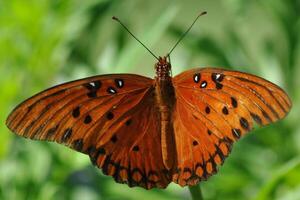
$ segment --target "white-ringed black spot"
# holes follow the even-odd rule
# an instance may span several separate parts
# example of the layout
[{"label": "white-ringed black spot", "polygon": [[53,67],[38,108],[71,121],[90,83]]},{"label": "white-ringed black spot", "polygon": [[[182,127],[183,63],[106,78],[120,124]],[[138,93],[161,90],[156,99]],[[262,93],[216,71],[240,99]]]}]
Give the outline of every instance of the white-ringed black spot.
[{"label": "white-ringed black spot", "polygon": [[201,77],[200,73],[196,73],[195,75],[194,73],[193,79],[195,83],[199,83],[199,82],[201,78]]},{"label": "white-ringed black spot", "polygon": [[241,127],[245,129],[245,130],[249,130],[250,126],[249,128],[249,124],[247,120],[243,117],[240,118],[240,123]]},{"label": "white-ringed black spot", "polygon": [[222,110],[222,112],[224,115],[228,115],[229,113],[228,109],[226,109],[228,108],[224,106]]},{"label": "white-ringed black spot", "polygon": [[89,115],[87,115],[84,120],[85,125],[86,124],[89,124],[92,120],[91,116]]},{"label": "white-ringed black spot", "polygon": [[208,115],[210,113],[210,109],[209,106],[206,106],[205,111]]},{"label": "white-ringed black spot", "polygon": [[219,73],[212,73],[212,80],[215,82],[219,82],[223,81],[224,77],[224,75]]},{"label": "white-ringed black spot", "polygon": [[106,116],[108,120],[110,120],[114,118],[114,114],[112,112],[108,112]]},{"label": "white-ringed black spot", "polygon": [[233,97],[231,97],[231,103],[234,108],[237,108],[238,104],[236,99]]},{"label": "white-ringed black spot", "polygon": [[216,89],[222,89],[223,86],[220,82],[224,79],[224,75],[219,73],[212,73],[211,77],[213,81],[214,83],[215,81]]},{"label": "white-ringed black spot", "polygon": [[87,83],[84,84],[84,88],[85,86],[88,90],[93,91],[97,90],[101,87],[101,83],[98,79],[98,81],[94,81]]},{"label": "white-ringed black spot", "polygon": [[72,115],[75,119],[76,118],[79,117],[80,113],[80,108],[78,105],[74,110],[73,108]]},{"label": "white-ringed black spot", "polygon": [[108,87],[107,90],[108,93],[111,94],[116,94],[117,93],[116,89],[112,87]]},{"label": "white-ringed black spot", "polygon": [[198,143],[195,139],[193,142],[193,146],[199,145],[198,144]]},{"label": "white-ringed black spot", "polygon": [[139,147],[136,145],[135,145],[132,150],[136,152],[139,151]]},{"label": "white-ringed black spot", "polygon": [[200,85],[200,88],[205,88],[207,86],[207,82],[206,81],[202,81]]},{"label": "white-ringed black spot", "polygon": [[93,82],[83,84],[83,86],[87,88],[90,91],[87,94],[88,97],[93,98],[97,97],[97,91],[101,86],[101,82],[99,81],[91,81]]},{"label": "white-ringed black spot", "polygon": [[64,132],[64,133],[61,139],[63,143],[64,142],[65,142],[70,139],[70,138],[72,134],[72,129],[71,128],[67,128]]},{"label": "white-ringed black spot", "polygon": [[115,79],[115,83],[118,88],[122,88],[124,86],[124,82],[123,79]]}]

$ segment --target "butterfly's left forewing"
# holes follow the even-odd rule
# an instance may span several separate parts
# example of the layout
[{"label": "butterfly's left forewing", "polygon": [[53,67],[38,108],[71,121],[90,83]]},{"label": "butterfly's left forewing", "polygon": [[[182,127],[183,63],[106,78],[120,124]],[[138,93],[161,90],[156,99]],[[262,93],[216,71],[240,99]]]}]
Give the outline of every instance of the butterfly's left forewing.
[{"label": "butterfly's left forewing", "polygon": [[261,78],[250,74],[226,70],[209,68],[198,69],[190,70],[180,74],[173,79],[173,84],[175,89],[176,103],[173,114],[173,119],[177,152],[178,163],[174,170],[173,180],[182,186],[187,185],[193,185],[216,172],[218,165],[222,164],[225,158],[230,152],[233,142],[237,140],[243,135],[251,130],[254,122],[260,125],[266,125],[283,118],[287,114],[291,107],[291,102],[286,93],[280,88],[274,84]]},{"label": "butterfly's left forewing", "polygon": [[153,187],[166,187],[171,180],[165,170],[162,160],[162,153],[160,148],[153,148],[160,145],[160,135],[158,114],[154,106],[154,92],[153,79],[131,74],[117,74],[115,75],[105,75],[92,77],[67,83],[53,87],[40,93],[25,101],[15,108],[8,118],[6,123],[11,130],[17,134],[32,139],[53,141],[64,144],[78,151],[88,154],[95,165],[102,169],[104,173],[113,176],[117,182],[127,183],[130,186],[140,186],[149,189]]}]

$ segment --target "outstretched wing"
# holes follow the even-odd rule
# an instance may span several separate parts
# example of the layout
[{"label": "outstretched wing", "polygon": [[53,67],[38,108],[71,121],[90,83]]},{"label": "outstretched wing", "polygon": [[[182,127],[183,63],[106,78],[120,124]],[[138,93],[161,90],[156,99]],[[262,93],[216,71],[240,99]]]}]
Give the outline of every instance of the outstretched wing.
[{"label": "outstretched wing", "polygon": [[292,104],[286,93],[280,88],[274,84],[262,78],[249,74],[221,69],[207,68],[188,70],[176,76],[173,80],[176,96],[176,103],[173,114],[173,119],[177,152],[178,164],[174,170],[173,181],[181,185],[194,185],[200,181],[206,179],[217,171],[217,166],[221,165],[230,152],[232,144],[242,136],[253,128],[253,121],[260,125],[266,125],[281,119],[286,116],[290,109]]},{"label": "outstretched wing", "polygon": [[153,187],[166,187],[170,181],[170,178],[165,170],[162,160],[162,153],[160,148],[153,148],[160,145],[160,130],[158,114],[154,107],[154,97],[153,79],[131,74],[117,74],[113,75],[104,75],[92,77],[67,83],[53,87],[40,93],[25,101],[15,108],[8,118],[6,124],[13,132],[24,137],[39,140],[45,140],[59,142],[76,150],[89,155],[93,163],[103,170],[104,173],[113,177],[117,182],[126,183],[130,186],[140,186],[149,189]]}]

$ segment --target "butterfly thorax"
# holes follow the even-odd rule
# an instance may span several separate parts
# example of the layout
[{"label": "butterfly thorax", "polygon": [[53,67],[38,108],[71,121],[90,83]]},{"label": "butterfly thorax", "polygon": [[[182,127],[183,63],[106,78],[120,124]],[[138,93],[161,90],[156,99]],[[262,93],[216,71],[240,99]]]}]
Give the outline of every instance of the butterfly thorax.
[{"label": "butterfly thorax", "polygon": [[166,57],[159,57],[159,62],[155,66],[156,71],[155,84],[155,98],[157,110],[159,112],[160,122],[161,141],[163,160],[164,164],[167,169],[171,169],[175,163],[174,155],[176,155],[174,147],[175,147],[174,138],[174,133],[171,118],[172,120],[172,115],[175,102],[175,94],[171,76],[170,77],[171,64],[167,61]]},{"label": "butterfly thorax", "polygon": [[156,79],[163,80],[167,80],[171,78],[170,75],[171,68],[171,64],[167,61],[167,57],[159,57],[159,61],[155,64],[156,75]]}]

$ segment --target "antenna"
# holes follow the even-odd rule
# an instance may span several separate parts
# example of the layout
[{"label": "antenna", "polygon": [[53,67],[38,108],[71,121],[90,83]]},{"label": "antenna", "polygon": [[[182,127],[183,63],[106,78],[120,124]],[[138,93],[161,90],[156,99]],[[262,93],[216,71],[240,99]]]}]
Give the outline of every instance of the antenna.
[{"label": "antenna", "polygon": [[131,35],[149,52],[159,61],[159,58],[145,45],[128,29],[117,17],[113,16],[112,19],[120,23],[130,35]]},{"label": "antenna", "polygon": [[181,36],[174,46],[171,49],[167,55],[169,56],[175,48],[186,35],[190,30],[193,26],[200,16],[207,14],[207,12],[205,11],[203,12],[202,12],[197,16],[193,22],[189,27]]}]

